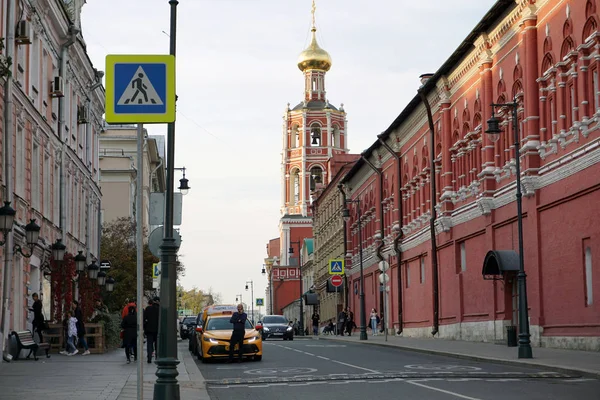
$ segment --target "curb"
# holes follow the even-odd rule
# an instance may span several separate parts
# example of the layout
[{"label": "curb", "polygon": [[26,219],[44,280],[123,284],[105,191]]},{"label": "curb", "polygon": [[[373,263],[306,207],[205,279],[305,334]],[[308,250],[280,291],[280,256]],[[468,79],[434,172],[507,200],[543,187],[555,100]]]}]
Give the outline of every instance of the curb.
[{"label": "curb", "polygon": [[328,340],[349,343],[365,344],[375,346],[391,348],[397,348],[402,350],[425,354],[445,356],[466,360],[490,362],[496,364],[533,367],[566,374],[577,374],[588,377],[596,378],[600,378],[600,371],[588,370],[583,368],[579,368],[562,366],[555,366],[525,361],[501,359],[493,357],[480,356],[439,350],[418,348],[394,344],[368,341],[364,342],[355,342],[347,340],[335,338],[320,338],[320,340]]},{"label": "curb", "polygon": [[182,358],[182,363],[185,367],[187,371],[189,377],[194,387],[194,390],[200,392],[200,396],[196,399],[205,400],[203,399],[210,400],[210,399],[206,386],[206,381],[199,369],[193,357],[187,350],[187,346],[183,349],[179,349],[179,342],[178,344],[178,350],[180,350]]}]

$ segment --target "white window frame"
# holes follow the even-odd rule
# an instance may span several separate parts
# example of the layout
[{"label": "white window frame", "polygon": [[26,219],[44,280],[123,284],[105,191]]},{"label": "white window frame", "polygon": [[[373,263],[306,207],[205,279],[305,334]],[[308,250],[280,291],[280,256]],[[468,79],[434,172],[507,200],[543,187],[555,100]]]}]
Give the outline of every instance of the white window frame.
[{"label": "white window frame", "polygon": [[39,143],[34,140],[32,146],[32,151],[31,184],[31,206],[36,210],[40,211],[40,158],[40,147]]},{"label": "white window frame", "polygon": [[[25,156],[17,156],[15,164],[15,193],[22,198],[25,198]],[[17,123],[16,136],[15,149],[17,155],[25,155],[25,130],[23,126]]]},{"label": "white window frame", "polygon": [[42,213],[47,216],[53,215],[50,208],[50,204],[51,192],[50,190],[52,182],[51,178],[52,174],[51,167],[51,161],[48,153],[44,153],[43,178],[44,182],[43,187],[43,208]]},{"label": "white window frame", "polygon": [[426,271],[425,266],[425,257],[421,257],[420,260],[420,282],[422,285],[425,281],[425,275]]}]

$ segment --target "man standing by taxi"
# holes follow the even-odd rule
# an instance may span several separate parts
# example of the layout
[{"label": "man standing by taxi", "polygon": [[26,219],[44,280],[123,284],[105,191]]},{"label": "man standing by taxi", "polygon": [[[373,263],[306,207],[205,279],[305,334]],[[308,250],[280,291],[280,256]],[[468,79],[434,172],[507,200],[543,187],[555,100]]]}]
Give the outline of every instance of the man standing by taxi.
[{"label": "man standing by taxi", "polygon": [[230,340],[229,357],[228,363],[233,362],[233,358],[234,350],[236,343],[238,346],[238,355],[239,359],[238,362],[242,362],[243,348],[243,342],[245,334],[245,327],[247,319],[247,315],[244,311],[242,303],[237,306],[238,311],[232,314],[230,321],[233,325],[233,330],[232,335]]}]

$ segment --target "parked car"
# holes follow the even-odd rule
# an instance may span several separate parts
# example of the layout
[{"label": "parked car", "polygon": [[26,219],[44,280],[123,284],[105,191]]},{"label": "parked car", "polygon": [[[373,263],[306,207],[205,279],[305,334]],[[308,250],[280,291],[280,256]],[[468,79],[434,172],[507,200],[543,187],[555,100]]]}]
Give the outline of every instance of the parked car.
[{"label": "parked car", "polygon": [[189,316],[184,318],[180,326],[180,335],[181,339],[185,339],[188,338],[188,330],[190,326],[194,325],[196,321],[196,317],[194,316]]},{"label": "parked car", "polygon": [[198,347],[198,343],[196,335],[198,334],[196,330],[196,327],[202,327],[202,317],[203,313],[201,311],[197,316],[195,322],[195,323],[188,331],[189,346],[189,350],[193,355],[197,355],[199,350]]},{"label": "parked car", "polygon": [[293,334],[294,336],[293,327],[289,323],[286,317],[279,315],[266,315],[259,323],[263,326],[262,332],[262,336],[263,340],[270,338],[281,338],[284,340],[293,340]]}]

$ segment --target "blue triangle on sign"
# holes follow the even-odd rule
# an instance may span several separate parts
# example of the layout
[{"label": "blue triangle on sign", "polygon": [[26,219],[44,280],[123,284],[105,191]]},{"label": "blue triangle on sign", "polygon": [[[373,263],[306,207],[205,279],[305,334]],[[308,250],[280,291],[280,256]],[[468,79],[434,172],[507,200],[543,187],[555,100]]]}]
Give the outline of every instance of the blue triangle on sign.
[{"label": "blue triangle on sign", "polygon": [[337,262],[333,262],[331,268],[332,272],[340,272],[342,271],[342,267],[340,262],[339,261]]}]

